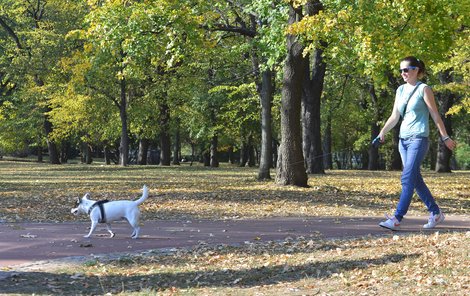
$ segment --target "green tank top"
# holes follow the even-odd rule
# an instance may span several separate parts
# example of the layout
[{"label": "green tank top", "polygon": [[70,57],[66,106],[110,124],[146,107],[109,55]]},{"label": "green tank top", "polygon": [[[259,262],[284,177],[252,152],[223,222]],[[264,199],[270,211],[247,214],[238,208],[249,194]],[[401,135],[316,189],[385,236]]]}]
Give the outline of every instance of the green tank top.
[{"label": "green tank top", "polygon": [[[408,102],[400,128],[399,138],[422,137],[429,137],[429,111],[424,99],[424,88],[428,85],[421,83]],[[415,86],[411,86],[404,84],[397,89],[396,96],[398,110],[402,115],[405,108],[406,102]]]}]

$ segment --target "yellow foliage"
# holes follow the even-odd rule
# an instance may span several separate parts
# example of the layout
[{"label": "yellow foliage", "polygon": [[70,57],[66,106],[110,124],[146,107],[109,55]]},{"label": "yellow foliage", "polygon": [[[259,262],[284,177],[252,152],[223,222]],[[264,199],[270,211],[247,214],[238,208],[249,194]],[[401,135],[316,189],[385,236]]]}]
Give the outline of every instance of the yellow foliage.
[{"label": "yellow foliage", "polygon": [[470,97],[466,96],[468,97],[463,98],[461,103],[453,106],[450,108],[446,114],[447,115],[453,115],[457,114],[461,112],[465,112],[468,114],[470,114]]},{"label": "yellow foliage", "polygon": [[307,2],[307,0],[283,0],[288,3],[294,7],[297,8],[301,6],[306,4]]},{"label": "yellow foliage", "polygon": [[93,51],[93,45],[90,43],[85,43],[84,46],[84,51],[85,53],[89,53]]}]

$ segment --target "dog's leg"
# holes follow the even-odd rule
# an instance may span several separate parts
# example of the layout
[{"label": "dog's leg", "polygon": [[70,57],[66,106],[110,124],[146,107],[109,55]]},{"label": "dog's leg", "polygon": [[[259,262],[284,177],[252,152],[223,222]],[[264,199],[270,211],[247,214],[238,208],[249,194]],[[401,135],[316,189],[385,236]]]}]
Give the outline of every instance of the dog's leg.
[{"label": "dog's leg", "polygon": [[133,230],[133,232],[131,236],[132,239],[137,239],[139,235],[140,230],[139,223],[140,211],[137,209],[134,215],[131,219],[128,219],[129,224],[132,226]]},{"label": "dog's leg", "polygon": [[92,220],[92,222],[89,233],[83,237],[88,238],[89,238],[93,232],[96,228],[98,223],[98,221],[94,220]]},{"label": "dog's leg", "polygon": [[133,228],[133,232],[131,236],[132,239],[137,239],[139,235],[140,229],[139,225],[138,227],[138,222],[136,223],[130,223]]},{"label": "dog's leg", "polygon": [[109,237],[113,238],[115,235],[116,234],[112,231],[111,226],[111,224],[110,223],[106,223],[107,229],[107,231],[112,235]]},{"label": "dog's leg", "polygon": [[139,225],[138,227],[137,225],[135,228],[134,226],[134,230],[133,233],[131,237],[133,239],[137,239],[139,235],[140,229]]}]

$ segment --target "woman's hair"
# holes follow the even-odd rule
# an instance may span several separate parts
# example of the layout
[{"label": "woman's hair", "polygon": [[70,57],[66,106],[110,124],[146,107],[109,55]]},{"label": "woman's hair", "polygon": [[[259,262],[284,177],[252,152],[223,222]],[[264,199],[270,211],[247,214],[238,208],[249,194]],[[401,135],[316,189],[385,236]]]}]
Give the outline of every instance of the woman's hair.
[{"label": "woman's hair", "polygon": [[401,60],[409,62],[409,65],[414,67],[418,67],[419,68],[418,73],[418,75],[424,76],[425,72],[425,65],[423,61],[413,56],[409,56],[404,58]]}]

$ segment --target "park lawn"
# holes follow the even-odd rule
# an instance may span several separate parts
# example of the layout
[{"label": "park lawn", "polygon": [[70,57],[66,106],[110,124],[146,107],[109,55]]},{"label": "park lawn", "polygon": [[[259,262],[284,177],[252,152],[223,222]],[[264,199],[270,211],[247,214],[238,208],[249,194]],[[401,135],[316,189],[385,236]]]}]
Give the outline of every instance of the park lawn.
[{"label": "park lawn", "polygon": [[241,246],[207,246],[201,245],[191,249],[177,249],[166,253],[146,252],[124,256],[117,259],[94,259],[77,266],[62,267],[45,271],[27,272],[0,282],[0,288],[5,293],[48,295],[222,295],[415,295],[470,295],[470,269],[468,264],[470,233],[435,233],[405,235],[393,234],[382,237],[368,237],[352,239],[322,240],[315,238],[288,239],[284,241],[247,243]]},{"label": "park lawn", "polygon": [[[469,264],[468,266],[470,234],[462,232],[430,233],[423,232],[414,234],[388,233],[381,237],[368,237],[352,239],[323,240],[317,237],[289,238],[284,241],[247,243],[239,246],[213,246],[201,245],[187,249],[177,249],[164,253],[155,251],[124,255],[116,259],[102,258],[66,267],[60,266],[46,268],[40,271],[23,273],[0,282],[0,290],[4,293],[72,295],[80,294],[163,295],[371,295],[387,293],[398,295],[462,295],[470,293]],[[0,161],[0,221],[58,221],[89,220],[84,216],[78,218],[69,214],[76,197],[90,191],[96,199],[135,199],[144,183],[150,187],[150,198],[142,205],[143,219],[226,218],[260,218],[273,216],[376,216],[392,210],[397,202],[400,189],[400,172],[329,171],[323,176],[309,176],[309,188],[281,187],[270,181],[256,182],[257,169],[226,166],[219,168],[190,167],[186,165],[177,167],[138,166],[66,165],[55,166],[44,164]],[[469,182],[470,172],[457,172],[450,174],[439,174],[425,171],[424,177],[442,208],[449,214],[467,215],[470,201]],[[426,215],[425,206],[415,197],[410,215]]]},{"label": "park lawn", "polygon": [[[88,220],[87,216],[75,217],[69,213],[78,197],[87,192],[91,192],[93,200],[106,199],[110,200],[135,198],[139,195],[144,184],[150,187],[150,198],[141,205],[143,220],[197,218],[219,219],[232,218],[240,219],[278,216],[381,216],[386,212],[392,212],[398,199],[400,190],[400,172],[378,171],[328,171],[326,175],[319,176],[315,175],[309,178],[309,188],[286,187],[278,186],[272,181],[260,182],[256,181],[257,169],[224,165],[220,168],[206,168],[199,165],[191,167],[187,165],[167,167],[151,166],[135,166],[121,167],[117,166],[69,164],[56,165],[22,162],[0,161],[0,221],[8,222],[23,221],[35,221],[39,222]],[[449,214],[468,214],[470,206],[470,171],[458,171],[450,174],[439,174],[432,172],[423,172],[424,177],[440,206]],[[410,208],[409,215],[427,215],[424,205],[416,196]]]}]

